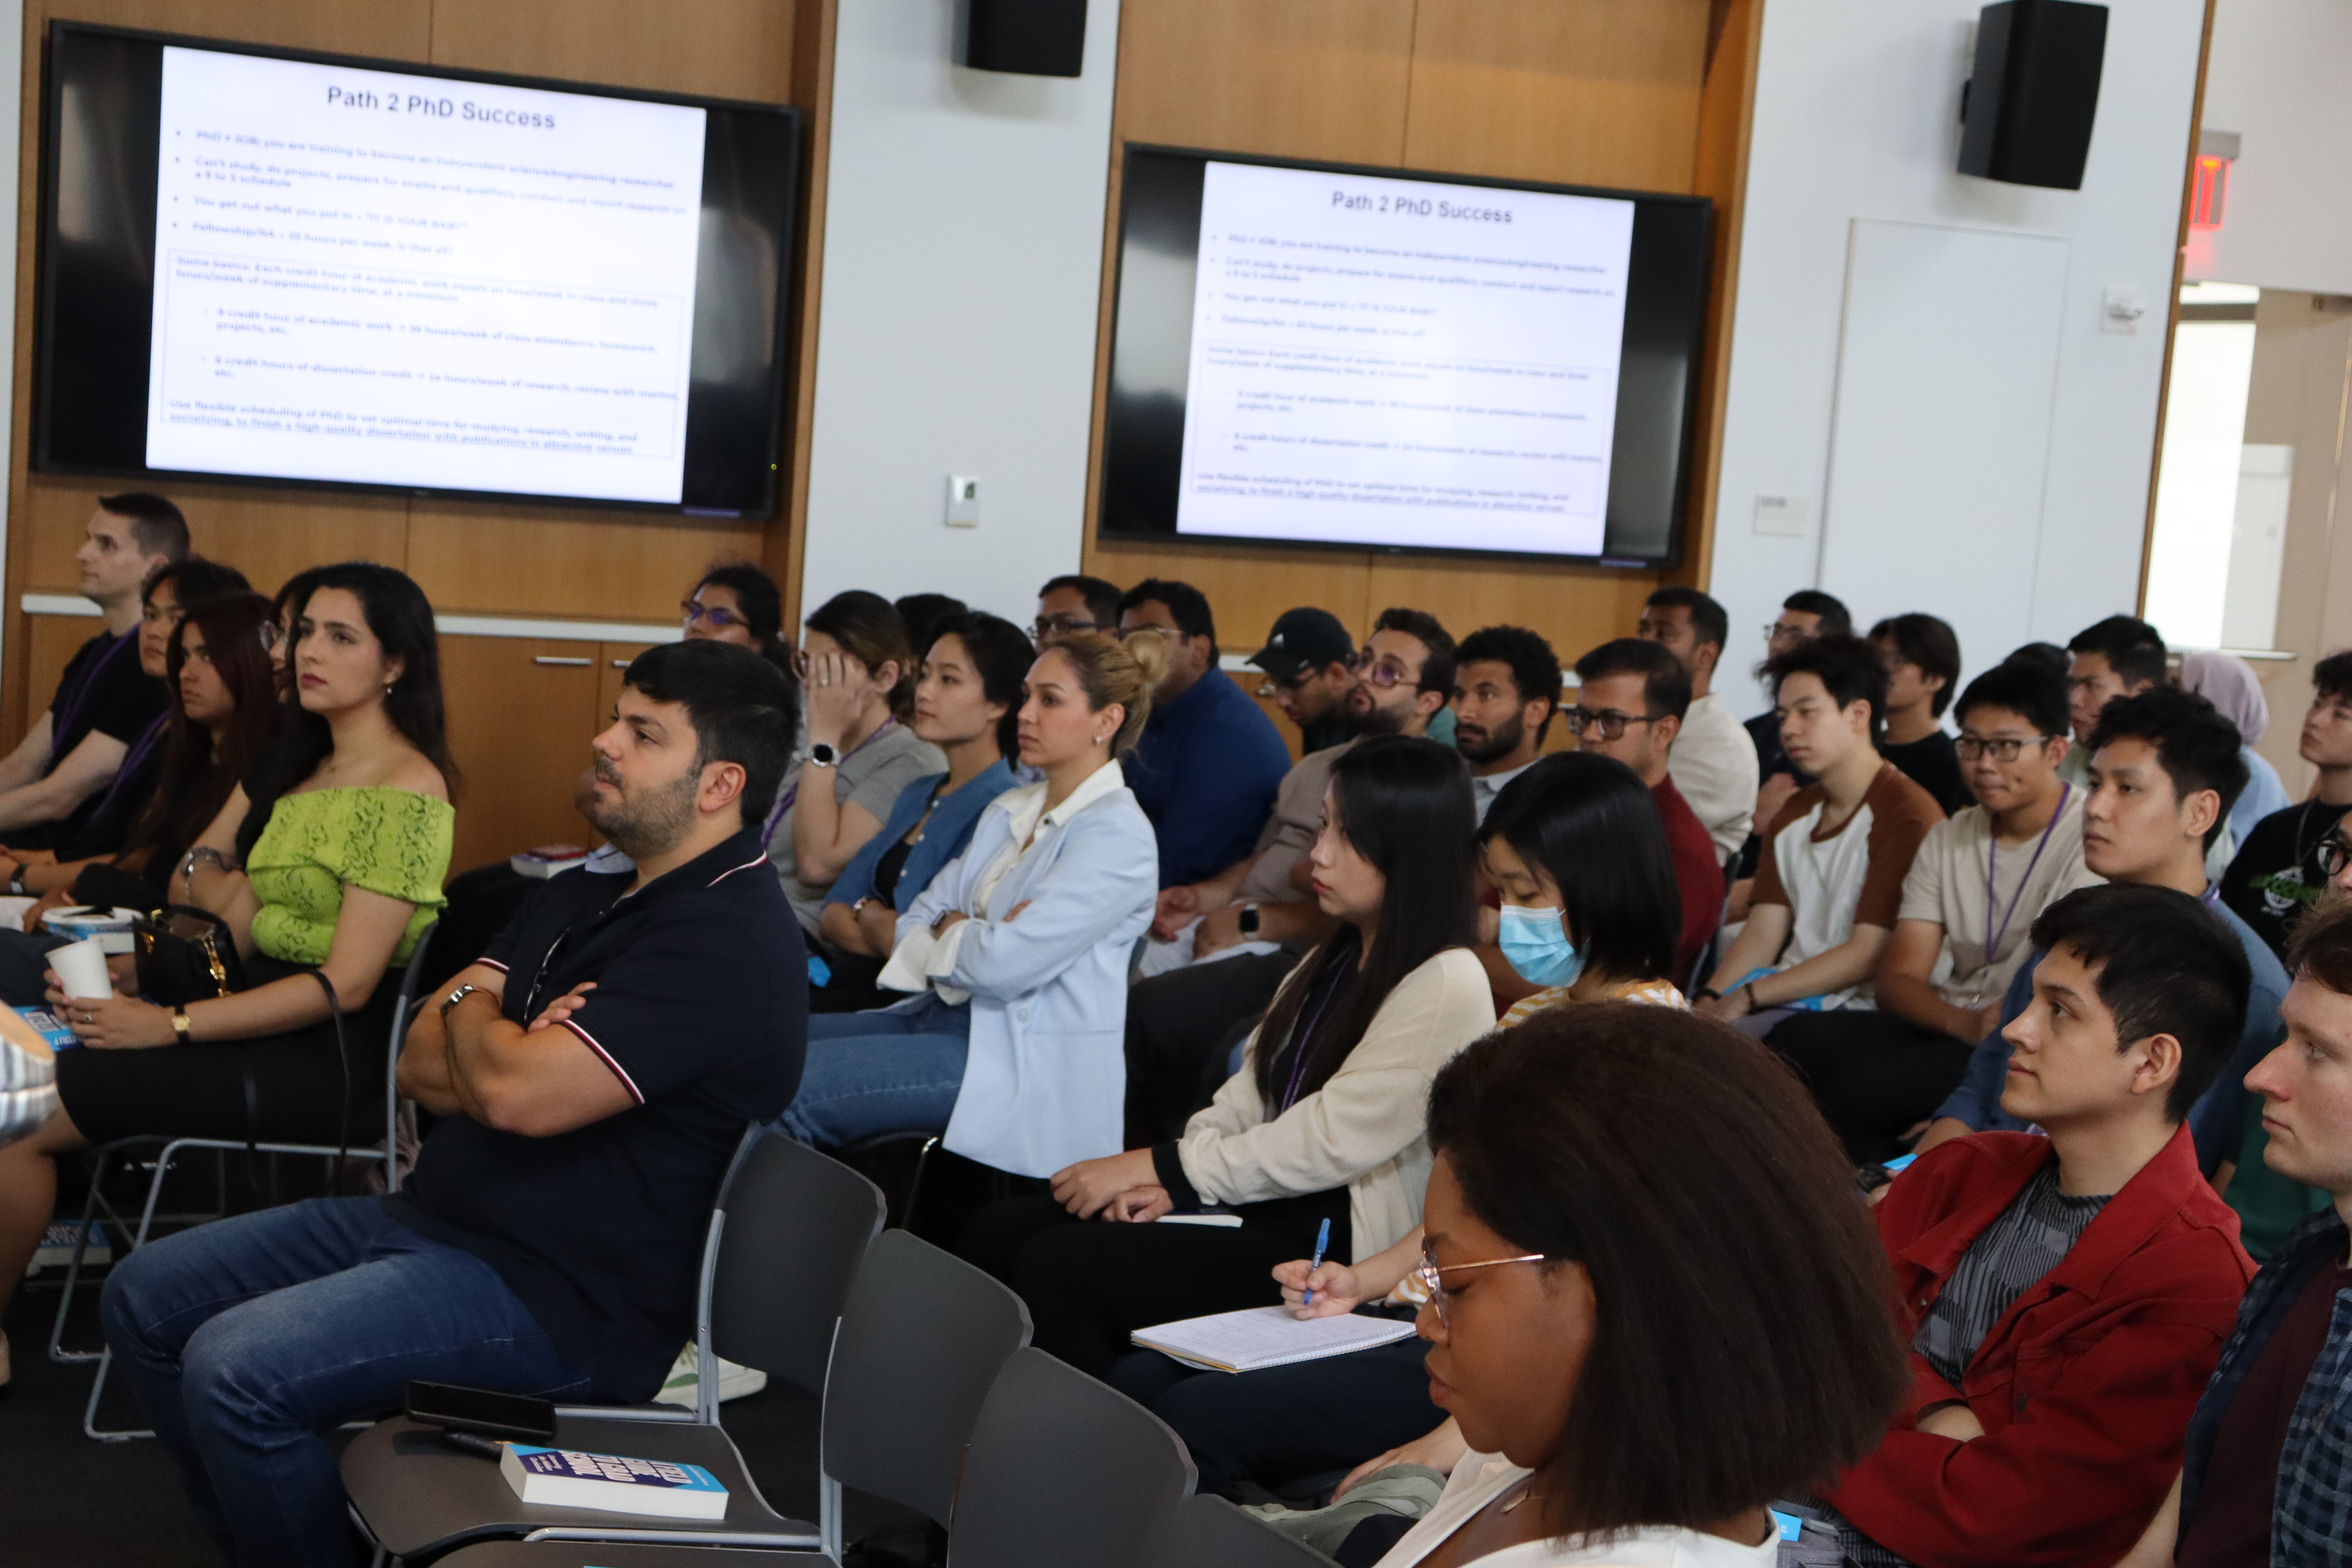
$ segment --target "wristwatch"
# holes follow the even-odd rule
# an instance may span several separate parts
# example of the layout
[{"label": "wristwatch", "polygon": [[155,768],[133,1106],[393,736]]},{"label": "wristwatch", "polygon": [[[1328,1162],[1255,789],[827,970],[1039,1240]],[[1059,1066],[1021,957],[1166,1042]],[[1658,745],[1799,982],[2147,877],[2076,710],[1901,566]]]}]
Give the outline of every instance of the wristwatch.
[{"label": "wristwatch", "polygon": [[171,1021],[178,1045],[185,1046],[192,1043],[191,1022],[184,1008],[175,1008],[171,1014]]},{"label": "wristwatch", "polygon": [[818,742],[812,745],[806,756],[808,765],[829,768],[834,767],[839,760],[839,752],[836,747],[829,743]]},{"label": "wristwatch", "polygon": [[1243,906],[1238,921],[1239,932],[1246,939],[1256,939],[1261,927],[1261,914],[1259,903],[1252,902]]},{"label": "wristwatch", "polygon": [[444,998],[439,1006],[439,1014],[444,1017],[468,994],[479,991],[481,987],[469,983],[458,985]]}]

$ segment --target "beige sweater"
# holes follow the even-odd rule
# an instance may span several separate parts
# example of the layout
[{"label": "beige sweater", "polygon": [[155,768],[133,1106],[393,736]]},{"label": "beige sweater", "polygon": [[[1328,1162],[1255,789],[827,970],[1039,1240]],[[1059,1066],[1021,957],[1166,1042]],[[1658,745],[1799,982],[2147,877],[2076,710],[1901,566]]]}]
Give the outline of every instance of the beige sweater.
[{"label": "beige sweater", "polygon": [[1485,973],[1470,951],[1456,948],[1439,953],[1406,975],[1376,1013],[1357,1047],[1328,1082],[1269,1122],[1254,1078],[1259,1038],[1253,1034],[1242,1068],[1188,1124],[1176,1148],[1187,1177],[1203,1197],[1232,1205],[1307,1194],[1346,1184],[1349,1193],[1352,1262],[1385,1250],[1419,1223],[1432,1159],[1425,1133],[1426,1096],[1434,1075],[1454,1055],[1495,1026],[1492,994]]}]

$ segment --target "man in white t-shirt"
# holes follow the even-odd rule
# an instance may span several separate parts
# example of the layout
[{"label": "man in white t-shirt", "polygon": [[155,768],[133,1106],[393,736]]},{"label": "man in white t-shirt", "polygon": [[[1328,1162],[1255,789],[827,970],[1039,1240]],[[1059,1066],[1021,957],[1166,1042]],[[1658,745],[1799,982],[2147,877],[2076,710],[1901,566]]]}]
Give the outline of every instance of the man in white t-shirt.
[{"label": "man in white t-shirt", "polygon": [[1663,586],[1648,597],[1636,634],[1666,646],[1690,673],[1693,695],[1668,765],[1676,787],[1708,832],[1720,861],[1736,855],[1750,833],[1760,773],[1756,751],[1746,731],[1711,685],[1728,636],[1727,614],[1710,595],[1691,587]]},{"label": "man in white t-shirt", "polygon": [[2018,661],[2000,666],[1971,682],[1956,707],[1963,777],[1979,802],[1928,829],[1905,881],[1896,925],[1874,973],[1874,1009],[1800,1014],[1775,1029],[1772,1044],[1803,1069],[1825,1115],[1859,1163],[1884,1162],[1901,1153],[1903,1134],[1924,1122],[1965,1073],[1974,1044],[1997,1027],[2009,983],[2029,956],[2028,931],[2042,910],[2073,889],[2101,881],[2084,865],[2084,806],[2087,794],[2059,778],[2058,764],[2068,748],[2066,691],[2053,671]]}]

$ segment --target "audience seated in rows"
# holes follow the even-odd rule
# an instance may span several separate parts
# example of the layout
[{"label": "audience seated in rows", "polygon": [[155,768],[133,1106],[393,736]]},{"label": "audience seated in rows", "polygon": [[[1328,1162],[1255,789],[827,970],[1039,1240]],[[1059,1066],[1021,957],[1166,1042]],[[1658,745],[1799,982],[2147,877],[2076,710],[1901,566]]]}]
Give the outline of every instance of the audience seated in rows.
[{"label": "audience seated in rows", "polygon": [[1156,883],[1153,836],[1121,767],[1145,729],[1168,655],[1160,634],[1064,636],[1031,667],[1017,724],[1021,762],[1043,774],[1041,782],[1004,792],[983,807],[968,845],[896,919],[895,945],[877,982],[884,990],[915,994],[884,1010],[820,1016],[810,1022],[805,1072],[779,1129],[812,1145],[835,1147],[882,1132],[940,1133],[948,1150],[998,1171],[1035,1179],[1119,1147],[1124,1083],[1121,1052],[1129,952],[1149,924]]},{"label": "audience seated in rows", "polygon": [[79,593],[99,605],[104,625],[69,659],[52,700],[14,751],[0,760],[0,839],[16,850],[53,850],[72,839],[139,742],[166,709],[162,681],[142,668],[138,651],[142,585],[161,568],[189,553],[187,527],[177,507],[161,496],[133,492],[100,498],[74,558]]},{"label": "audience seated in rows", "polygon": [[[1334,923],[1313,895],[1308,854],[1322,829],[1330,768],[1356,740],[1304,756],[1286,774],[1253,855],[1205,882],[1162,889],[1128,1011],[1126,1044],[1129,1143],[1145,1145],[1171,1137],[1227,1077],[1226,1062],[1303,954],[1331,934]],[[1444,710],[1454,679],[1455,644],[1433,616],[1407,608],[1383,610],[1353,665],[1355,673],[1345,708],[1351,736],[1424,733],[1431,715]]]},{"label": "audience seated in rows", "polygon": [[1146,629],[1159,630],[1168,644],[1166,671],[1151,699],[1150,719],[1129,763],[1129,785],[1156,835],[1160,888],[1205,881],[1250,854],[1291,763],[1287,747],[1265,713],[1222,672],[1212,608],[1198,590],[1181,581],[1149,579],[1129,589],[1119,599],[1118,637]]},{"label": "audience seated in rows", "polygon": [[2243,837],[2227,873],[2221,879],[2224,903],[2284,957],[2294,921],[2319,899],[2330,877],[2319,861],[2320,846],[2352,805],[2352,652],[2338,652],[2316,662],[2312,670],[2313,699],[2301,728],[2298,754],[2317,771],[2310,798],[2263,816]]},{"label": "audience seated in rows", "polygon": [[[47,990],[45,954],[66,941],[41,924],[47,911],[79,902],[153,911],[184,892],[179,877],[183,857],[226,805],[232,790],[273,745],[284,714],[266,641],[277,632],[270,601],[256,594],[235,591],[208,596],[151,621],[170,699],[157,769],[125,767],[109,791],[120,791],[137,771],[146,774],[148,792],[123,813],[110,800],[95,814],[68,854],[91,854],[19,866],[19,885],[37,895],[19,931],[0,931],[0,1000],[17,1006],[39,1006]],[[150,589],[150,604],[169,603],[173,579],[185,583],[199,562],[193,559],[160,570]],[[243,582],[232,570],[215,567],[220,580]]]},{"label": "audience seated in rows", "polygon": [[1638,636],[1662,643],[1680,660],[1690,676],[1693,693],[1669,768],[1678,789],[1708,832],[1719,859],[1727,863],[1750,835],[1760,778],[1756,750],[1712,683],[1727,645],[1729,622],[1721,604],[1692,587],[1663,587],[1649,596],[1637,627]]},{"label": "audience seated in rows", "polygon": [[[1574,1005],[1632,1001],[1679,1009],[1686,1005],[1668,975],[1676,925],[1671,860],[1649,790],[1623,765],[1605,757],[1572,753],[1542,758],[1504,790],[1479,831],[1486,870],[1506,898],[1503,949],[1528,981],[1545,988],[1514,1007],[1503,1026],[1514,1028],[1541,1013]],[[1356,1466],[1356,1475],[1407,1461],[1449,1469],[1465,1451],[1458,1429],[1429,1399],[1418,1346],[1402,1342],[1354,1354],[1262,1372],[1183,1379],[1152,1406],[1187,1442],[1207,1488],[1238,1497],[1251,1485],[1275,1491]],[[1334,1315],[1386,1300],[1422,1260],[1423,1233],[1417,1226],[1385,1250],[1353,1262],[1294,1258],[1272,1271],[1288,1303],[1305,1318]]]},{"label": "audience seated in rows", "polygon": [[2352,1265],[2346,1224],[2352,1212],[2352,900],[2338,896],[2298,922],[2289,952],[2295,982],[2281,1009],[2288,1037],[2247,1078],[2269,1132],[2263,1162],[2285,1180],[2315,1187],[2329,1199],[2262,1268],[2239,1306],[2235,1326],[2188,1427],[2184,1471],[2142,1540],[2119,1568],[2346,1568],[2352,1557],[2340,1501],[2352,1461]]},{"label": "audience seated in rows", "polygon": [[812,1011],[845,1012],[883,1006],[894,999],[878,990],[876,978],[895,947],[898,919],[929,886],[933,877],[968,847],[983,807],[1014,785],[1011,762],[1019,755],[1018,725],[1024,679],[1036,657],[1027,637],[1008,621],[982,614],[968,614],[942,628],[923,658],[908,728],[918,739],[940,750],[947,761],[947,771],[917,778],[901,790],[880,829],[859,848],[832,884],[821,918],[817,943],[826,973],[812,975]]},{"label": "audience seated in rows", "polygon": [[[1429,1158],[1423,1126],[1426,1088],[1439,1067],[1495,1022],[1484,974],[1466,951],[1475,921],[1468,782],[1456,757],[1425,738],[1368,738],[1332,766],[1326,825],[1311,856],[1318,898],[1339,929],[1296,967],[1250,1044],[1241,1068],[1174,1142],[1074,1163],[1054,1173],[1051,1197],[1017,1198],[981,1213],[964,1235],[966,1254],[1013,1286],[1030,1306],[1038,1346],[1150,1403],[1179,1373],[1167,1358],[1129,1347],[1130,1331],[1160,1321],[1261,1304],[1270,1296],[1266,1271],[1282,1259],[1314,1250],[1323,1224],[1335,1257],[1378,1253],[1417,1225]],[[1204,1205],[1229,1205],[1244,1221],[1238,1227],[1149,1224],[1166,1214],[1198,1212]]]},{"label": "audience seated in rows", "polygon": [[1773,1031],[1771,1044],[1803,1072],[1826,1116],[1858,1163],[1886,1161],[1902,1152],[1900,1139],[1929,1116],[1960,1079],[1974,1045],[1998,1029],[2003,996],[2028,958],[2028,931],[2043,908],[2077,888],[2097,882],[2084,860],[2084,794],[2056,776],[2067,746],[2065,691],[2060,681],[2037,666],[2011,662],[1977,678],[1959,700],[1960,752],[1978,803],[1929,828],[1905,879],[1895,928],[1874,973],[1874,1009],[1851,1008],[1794,1016]]},{"label": "audience seated in rows", "polygon": [[1106,580],[1085,574],[1066,574],[1050,579],[1040,590],[1034,630],[1036,651],[1042,653],[1065,634],[1091,631],[1116,636],[1119,623],[1120,588]]},{"label": "audience seated in rows", "polygon": [[[114,1269],[102,1296],[107,1335],[182,1473],[205,1529],[233,1561],[317,1563],[348,1561],[352,1539],[333,1450],[324,1436],[346,1420],[400,1407],[406,1380],[416,1377],[553,1399],[646,1400],[692,1330],[697,1282],[710,1210],[741,1131],[782,1108],[796,1081],[804,984],[800,935],[762,856],[758,829],[789,749],[790,687],[773,666],[738,647],[691,641],[655,647],[631,663],[613,725],[595,738],[584,815],[633,864],[620,870],[580,869],[549,880],[445,998],[420,1010],[399,1064],[401,1089],[438,1119],[398,1195],[323,1199],[204,1226],[150,1244]],[[341,668],[302,689],[307,710],[351,723]],[[301,625],[339,626],[334,588],[320,589]],[[308,635],[297,642],[296,668],[318,671]],[[414,649],[408,668],[347,672],[419,680]],[[373,642],[341,657],[383,660]]]},{"label": "audience seated in rows", "polygon": [[1768,662],[1784,744],[1791,760],[1818,781],[1793,795],[1767,831],[1748,919],[1696,1000],[1701,1010],[1766,1037],[1796,1008],[1812,1011],[1871,1005],[1870,980],[1899,914],[1904,882],[1920,842],[1943,814],[1927,794],[1881,757],[1876,748],[1884,725],[1885,673],[1875,650],[1852,636],[1822,636],[1804,642]]},{"label": "audience seated in rows", "polygon": [[1972,804],[1953,739],[1941,726],[1942,717],[1957,693],[1962,663],[1959,644],[1952,627],[1939,617],[1914,612],[1881,620],[1871,628],[1868,639],[1882,656],[1888,679],[1886,726],[1881,754],[1926,790],[1948,816]]},{"label": "audience seated in rows", "polygon": [[[2201,1169],[2210,1175],[2235,1150],[2244,1102],[2243,1075],[2279,1038],[2278,1007],[2288,981],[2267,944],[2222,904],[2204,871],[2206,852],[2243,779],[2237,732],[2201,699],[2170,687],[2158,687],[2105,704],[2090,736],[2083,845],[2086,868],[2105,880],[2168,888],[2201,900],[2239,940],[2252,976],[2239,1046],[2188,1118]],[[1916,1147],[1922,1155],[1948,1139],[1988,1129],[2023,1131],[2031,1124],[2009,1114],[2001,1104],[2009,1047],[1998,1032],[1979,1043],[1959,1084],[1946,1100]],[[2004,1029],[2031,1005],[2031,971],[2043,955],[2037,951],[2011,984],[2000,1015]]]},{"label": "audience seated in rows", "polygon": [[2200,1176],[2185,1115],[2232,1051],[2251,979],[2235,936],[2193,898],[2168,888],[2116,886],[2080,889],[2055,903],[2034,922],[2033,1003],[2003,1032],[2011,1047],[2001,1108],[2048,1134],[1983,1132],[1940,1146],[1895,1179],[1874,1211],[1910,1334],[1913,1388],[1878,1447],[1822,1489],[1852,1562],[1871,1568],[1925,1563],[1958,1568],[2110,1562],[2130,1546],[2179,1468],[2185,1426],[2221,1352],[2253,1266],[2236,1240],[2236,1219]]},{"label": "audience seated in rows", "polygon": [[879,832],[903,790],[917,778],[948,771],[945,755],[907,727],[917,671],[904,624],[892,604],[875,594],[854,590],[836,595],[805,619],[802,650],[802,714],[807,743],[790,765],[764,827],[766,849],[805,936],[816,935],[829,888],[858,851]]},{"label": "audience seated in rows", "polygon": [[1671,778],[1671,756],[1689,704],[1689,679],[1680,662],[1658,644],[1640,638],[1620,638],[1592,650],[1577,662],[1578,697],[1566,717],[1580,751],[1612,757],[1628,765],[1650,789],[1672,860],[1680,905],[1680,930],[1671,975],[1685,982],[1720,925],[1725,894],[1724,870],[1707,834]]},{"label": "audience seated in rows", "polygon": [[1258,695],[1271,698],[1300,732],[1302,752],[1309,754],[1343,743],[1350,735],[1346,709],[1354,683],[1355,642],[1344,625],[1328,610],[1308,606],[1286,611],[1270,628],[1266,645],[1247,661],[1270,678]]},{"label": "audience seated in rows", "polygon": [[[1554,1010],[1476,1043],[1439,1075],[1430,1097],[1432,1148],[1419,1331],[1428,1342],[1429,1384],[1475,1450],[1455,1467],[1438,1503],[1381,1559],[1381,1568],[1491,1561],[1523,1568],[1639,1563],[1693,1568],[1773,1568],[1781,1546],[1767,1507],[1868,1452],[1904,1391],[1904,1358],[1888,1315],[1885,1264],[1853,1201],[1847,1169],[1799,1089],[1748,1039],[1685,1013],[1607,1004]],[[1394,1521],[1371,1521],[1358,1532],[1395,1531]]]}]

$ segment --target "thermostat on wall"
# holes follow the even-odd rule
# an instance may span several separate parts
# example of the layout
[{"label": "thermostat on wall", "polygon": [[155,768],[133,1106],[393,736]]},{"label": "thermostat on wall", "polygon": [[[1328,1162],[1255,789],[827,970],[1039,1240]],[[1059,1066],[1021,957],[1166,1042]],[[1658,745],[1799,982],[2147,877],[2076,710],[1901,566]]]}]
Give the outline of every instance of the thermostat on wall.
[{"label": "thermostat on wall", "polygon": [[950,527],[976,528],[980,522],[979,480],[976,477],[951,475],[948,477],[946,524]]}]

